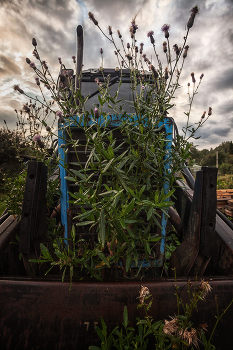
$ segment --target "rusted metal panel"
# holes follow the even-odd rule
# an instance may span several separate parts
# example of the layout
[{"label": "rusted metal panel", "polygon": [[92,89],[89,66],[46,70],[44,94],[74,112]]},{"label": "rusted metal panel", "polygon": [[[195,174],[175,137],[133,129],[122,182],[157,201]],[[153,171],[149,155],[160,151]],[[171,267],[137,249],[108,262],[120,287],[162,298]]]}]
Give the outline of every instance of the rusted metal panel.
[{"label": "rusted metal panel", "polygon": [[[176,298],[174,294],[174,280],[159,279],[153,282],[149,281],[120,283],[74,282],[70,292],[68,282],[63,283],[54,281],[19,280],[1,279],[0,284],[0,291],[1,295],[0,304],[1,315],[0,330],[1,345],[3,349],[29,349],[52,349],[56,350],[77,349],[87,349],[91,344],[96,345],[100,342],[94,328],[96,324],[100,325],[100,315],[105,320],[109,330],[122,323],[124,306],[127,306],[130,320],[133,325],[137,316],[143,317],[143,309],[137,310],[139,291],[141,287],[141,283],[148,288],[153,297],[153,302],[151,310],[151,314],[154,320],[167,319],[177,313]],[[215,296],[217,295],[220,314],[227,307],[233,297],[233,279],[214,279],[209,282],[213,289],[204,302],[200,302],[193,315],[194,325],[208,323],[207,338],[214,326],[216,313]],[[213,342],[218,350],[232,350],[232,325],[233,319],[232,310],[229,310],[217,327]],[[184,302],[188,301],[186,290],[187,280],[181,279],[178,281]]]}]

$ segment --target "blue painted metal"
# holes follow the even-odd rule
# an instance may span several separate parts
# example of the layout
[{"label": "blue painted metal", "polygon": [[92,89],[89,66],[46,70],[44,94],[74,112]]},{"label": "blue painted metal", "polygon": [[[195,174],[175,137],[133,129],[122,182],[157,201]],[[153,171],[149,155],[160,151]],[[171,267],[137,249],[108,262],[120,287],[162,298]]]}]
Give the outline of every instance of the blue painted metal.
[{"label": "blue painted metal", "polygon": [[[67,182],[65,178],[66,176],[66,172],[65,168],[66,158],[65,148],[66,142],[65,133],[65,129],[69,127],[69,129],[73,127],[83,126],[84,124],[83,118],[73,116],[72,120],[70,119],[63,124],[59,124],[58,139],[58,144],[60,163],[59,167],[60,171],[60,179],[61,201],[61,220],[64,227],[64,238],[67,239],[68,237],[67,211],[69,207],[69,198]],[[164,123],[160,122],[159,127],[164,126],[166,134],[166,138],[165,151],[166,152],[165,159],[169,159],[169,153],[170,153],[173,135],[173,124],[171,118],[164,117]],[[156,262],[155,266],[160,267],[163,265],[163,258],[165,251],[166,236],[167,216],[163,212],[161,223],[161,227],[160,258]],[[121,120],[118,115],[110,115],[107,120],[101,115],[98,120],[99,125],[103,125],[109,122],[109,126],[116,126],[120,124]],[[164,185],[164,193],[167,194],[169,190],[169,185],[165,180]],[[170,163],[168,160],[165,164],[165,172],[170,172]],[[142,267],[147,267],[151,266],[151,263],[145,261],[142,263]],[[89,123],[89,125],[96,123],[91,117]],[[137,116],[132,116],[132,120],[137,120]],[[168,197],[167,201],[170,199]]]}]

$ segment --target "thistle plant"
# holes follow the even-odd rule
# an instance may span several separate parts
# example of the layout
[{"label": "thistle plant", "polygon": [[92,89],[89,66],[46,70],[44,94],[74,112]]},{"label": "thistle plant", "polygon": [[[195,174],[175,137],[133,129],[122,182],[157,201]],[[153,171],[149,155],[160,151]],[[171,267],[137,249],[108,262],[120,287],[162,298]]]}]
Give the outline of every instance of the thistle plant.
[{"label": "thistle plant", "polygon": [[[180,48],[175,42],[172,53],[170,41],[171,34],[170,25],[164,24],[161,29],[166,41],[161,42],[164,54],[162,60],[158,55],[153,30],[148,31],[147,36],[152,46],[156,63],[152,64],[145,53],[143,42],[138,48],[136,36],[139,29],[134,16],[131,22],[129,32],[130,38],[127,43],[118,29],[116,41],[114,29],[109,25],[107,34],[103,31],[94,15],[89,12],[89,17],[113,46],[119,64],[117,77],[113,78],[105,73],[103,65],[103,52],[101,48],[102,63],[96,83],[97,92],[87,96],[82,96],[80,86],[75,88],[73,70],[67,68],[59,56],[60,69],[58,85],[54,82],[46,62],[41,59],[37,47],[37,41],[33,39],[33,55],[37,60],[37,65],[28,58],[26,60],[37,76],[35,81],[43,99],[34,98],[36,103],[41,103],[42,107],[55,115],[58,120],[58,128],[63,132],[60,156],[56,161],[65,168],[67,174],[66,179],[75,190],[69,192],[69,212],[72,216],[77,237],[66,241],[73,245],[71,261],[65,245],[55,243],[56,256],[62,256],[61,270],[68,266],[72,274],[73,267],[85,267],[92,276],[101,278],[103,269],[116,270],[123,269],[123,274],[133,277],[138,276],[138,270],[134,271],[133,267],[142,267],[143,263],[149,261],[152,268],[162,267],[160,258],[165,246],[165,235],[161,234],[161,230],[168,217],[168,207],[173,205],[172,197],[176,180],[190,154],[190,140],[213,112],[210,106],[207,118],[205,114],[194,125],[190,125],[190,115],[194,97],[204,76],[202,74],[197,87],[194,73],[191,74],[193,89],[189,94],[189,110],[187,114],[187,124],[182,136],[177,134],[173,144],[171,133],[166,131],[166,124],[174,124],[173,118],[168,118],[169,110],[174,107],[173,98],[179,87],[179,80],[190,49],[187,43],[188,35],[198,11],[198,6],[192,9],[183,43]],[[129,101],[121,97],[121,90],[126,76],[129,80],[131,97]],[[55,137],[56,133],[43,118],[42,124],[51,137]],[[75,128],[84,135],[85,145],[75,138]],[[47,103],[45,89],[50,92],[54,104]],[[42,140],[38,133],[33,138],[43,150]],[[71,151],[76,159],[67,164],[66,156]],[[98,93],[98,103],[91,104],[91,98]],[[83,252],[89,263],[82,265]],[[17,86],[15,90],[27,96],[23,90]],[[86,242],[80,241],[80,235],[86,235]],[[116,121],[112,123],[112,115],[118,116]],[[113,90],[113,84],[117,82],[117,89]],[[71,56],[75,64],[76,58]],[[54,266],[56,261],[50,260]],[[118,48],[118,38],[121,44]]]}]

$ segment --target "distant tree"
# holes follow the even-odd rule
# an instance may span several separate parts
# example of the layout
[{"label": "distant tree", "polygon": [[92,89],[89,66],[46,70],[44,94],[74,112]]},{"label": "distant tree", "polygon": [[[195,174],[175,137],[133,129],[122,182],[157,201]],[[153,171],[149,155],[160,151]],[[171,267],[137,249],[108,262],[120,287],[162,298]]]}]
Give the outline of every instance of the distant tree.
[{"label": "distant tree", "polygon": [[26,152],[28,146],[21,133],[15,130],[10,130],[6,128],[2,128],[1,130],[0,128],[0,164],[6,163],[10,163],[19,161],[19,157]]},{"label": "distant tree", "polygon": [[232,140],[229,144],[229,154],[232,155],[233,155],[233,145]]}]

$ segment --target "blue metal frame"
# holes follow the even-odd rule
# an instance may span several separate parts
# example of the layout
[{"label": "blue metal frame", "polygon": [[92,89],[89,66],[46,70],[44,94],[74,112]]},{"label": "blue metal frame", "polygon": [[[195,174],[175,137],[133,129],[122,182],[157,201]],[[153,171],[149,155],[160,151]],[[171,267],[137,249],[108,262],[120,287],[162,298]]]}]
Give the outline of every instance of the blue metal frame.
[{"label": "blue metal frame", "polygon": [[[67,126],[71,127],[77,127],[76,123],[69,120],[63,124],[59,124],[58,133],[58,149],[59,159],[60,187],[61,195],[60,193],[61,211],[61,221],[64,228],[64,237],[66,241],[68,237],[68,232],[67,211],[69,208],[69,198],[67,182],[65,178],[66,176],[66,172],[65,168],[66,162],[66,151],[65,153],[66,145],[65,130]],[[167,141],[165,147],[166,152],[165,159],[168,159],[171,148],[172,141],[173,135],[173,124],[171,118],[164,117],[164,123],[160,122],[159,127],[163,125],[165,129],[166,133],[166,139]],[[160,258],[156,262],[156,266],[160,267],[163,263],[163,258],[165,251],[166,233],[167,217],[163,212],[161,223],[161,236],[162,236],[160,244]],[[119,115],[111,115],[111,126],[115,126],[120,123]],[[164,192],[167,193],[169,192],[169,185],[166,181],[164,184]],[[100,124],[105,123],[105,120],[101,115],[98,121]],[[151,264],[148,262],[143,262],[142,267],[149,267]],[[170,165],[168,161],[165,166],[165,171],[169,171]],[[91,118],[90,123],[94,123]],[[133,115],[132,118],[137,119]],[[170,199],[168,197],[167,201]]]}]

